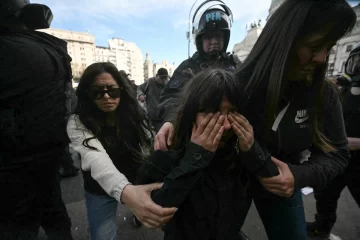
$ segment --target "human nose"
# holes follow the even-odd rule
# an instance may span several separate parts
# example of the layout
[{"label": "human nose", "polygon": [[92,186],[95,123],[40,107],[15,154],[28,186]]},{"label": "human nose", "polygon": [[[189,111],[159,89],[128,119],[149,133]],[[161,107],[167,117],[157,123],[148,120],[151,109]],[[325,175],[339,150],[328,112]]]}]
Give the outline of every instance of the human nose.
[{"label": "human nose", "polygon": [[228,114],[223,114],[224,118],[223,126],[225,131],[230,130],[231,128],[231,124],[228,118]]},{"label": "human nose", "polygon": [[108,93],[106,91],[103,96],[104,99],[110,99],[110,97]]}]

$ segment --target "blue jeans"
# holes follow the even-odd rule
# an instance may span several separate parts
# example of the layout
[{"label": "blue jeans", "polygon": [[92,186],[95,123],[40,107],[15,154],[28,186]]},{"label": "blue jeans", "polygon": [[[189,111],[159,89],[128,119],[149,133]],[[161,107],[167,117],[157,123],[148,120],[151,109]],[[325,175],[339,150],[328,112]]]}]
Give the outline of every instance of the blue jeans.
[{"label": "blue jeans", "polygon": [[306,227],[306,223],[301,191],[299,190],[290,198],[263,199],[254,199],[255,204],[257,209],[266,231],[269,240],[307,240]]},{"label": "blue jeans", "polygon": [[118,202],[113,198],[107,195],[100,195],[92,194],[88,192],[85,192],[86,205],[91,237],[91,240],[116,240],[116,233],[117,229],[116,224],[116,215]]}]

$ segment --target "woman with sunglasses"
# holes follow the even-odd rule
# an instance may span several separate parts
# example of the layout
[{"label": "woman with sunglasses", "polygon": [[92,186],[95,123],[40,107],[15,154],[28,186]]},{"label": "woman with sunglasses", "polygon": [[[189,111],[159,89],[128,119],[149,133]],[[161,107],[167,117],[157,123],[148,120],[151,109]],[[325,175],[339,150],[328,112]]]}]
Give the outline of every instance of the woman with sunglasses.
[{"label": "woman with sunglasses", "polygon": [[138,219],[148,227],[158,227],[164,224],[172,217],[176,210],[175,208],[162,208],[151,201],[150,194],[152,190],[160,188],[162,184],[157,184],[133,186],[130,182],[135,181],[137,170],[143,158],[141,145],[149,144],[149,140],[145,132],[144,115],[135,98],[134,93],[127,81],[121,75],[115,66],[110,63],[94,63],[87,68],[81,78],[77,90],[78,101],[75,113],[69,118],[67,130],[71,143],[71,147],[81,155],[81,165],[83,173],[86,204],[91,236],[93,240],[103,239],[110,240],[116,238],[116,212],[118,203],[123,202],[129,207]]}]

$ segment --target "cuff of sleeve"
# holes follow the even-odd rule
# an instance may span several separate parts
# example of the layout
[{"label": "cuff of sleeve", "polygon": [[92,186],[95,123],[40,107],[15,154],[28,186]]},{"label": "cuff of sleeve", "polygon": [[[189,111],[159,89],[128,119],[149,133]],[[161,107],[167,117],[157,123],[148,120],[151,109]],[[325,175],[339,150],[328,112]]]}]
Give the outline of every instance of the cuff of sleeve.
[{"label": "cuff of sleeve", "polygon": [[164,118],[163,124],[167,122],[169,122],[173,124],[174,125],[175,125],[176,119],[176,114],[174,113],[170,113],[165,117]]},{"label": "cuff of sleeve", "polygon": [[305,165],[296,165],[288,164],[288,165],[290,169],[293,174],[295,181],[295,189],[300,189],[306,187],[312,187],[310,182],[311,177],[313,174],[313,172],[311,168]]},{"label": "cuff of sleeve", "polygon": [[207,167],[210,163],[214,155],[215,154],[206,150],[200,146],[191,142],[190,142],[188,146],[187,147],[186,152],[184,156],[180,161],[181,161],[179,166],[173,169],[172,172],[165,178],[172,180],[176,179],[187,174],[189,174],[203,169]]},{"label": "cuff of sleeve", "polygon": [[269,152],[261,147],[259,143],[255,140],[254,143],[252,147],[249,151],[245,152],[240,151],[239,155],[247,170],[250,174],[255,174],[262,177],[270,177],[275,176],[279,174],[277,166],[271,161],[271,156]]},{"label": "cuff of sleeve", "polygon": [[123,204],[124,204],[121,200],[121,196],[124,189],[127,185],[131,185],[131,183],[126,180],[127,181],[122,181],[115,190],[114,198],[119,202]]},{"label": "cuff of sleeve", "polygon": [[187,145],[187,150],[184,159],[185,162],[191,166],[191,168],[196,169],[203,169],[207,167],[210,163],[215,154],[211,152],[208,151],[202,147],[194,143],[190,142],[188,146]]}]

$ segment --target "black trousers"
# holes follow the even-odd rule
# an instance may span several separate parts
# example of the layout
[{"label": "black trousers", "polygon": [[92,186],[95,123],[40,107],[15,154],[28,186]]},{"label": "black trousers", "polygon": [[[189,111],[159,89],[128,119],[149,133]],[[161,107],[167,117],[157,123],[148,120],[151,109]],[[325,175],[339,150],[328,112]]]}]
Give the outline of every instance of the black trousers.
[{"label": "black trousers", "polygon": [[5,240],[35,240],[41,225],[45,231],[49,240],[58,239],[71,240],[71,222],[61,195],[58,157],[54,156],[54,159],[47,159],[47,161],[34,161],[16,166],[9,166],[0,168],[0,188],[2,193],[0,199],[0,239]]},{"label": "black trousers", "polygon": [[328,230],[330,232],[336,221],[337,216],[336,215],[337,206],[342,190],[347,186],[354,199],[360,208],[360,155],[352,153],[352,157],[350,160],[348,168],[344,174],[337,177],[324,189],[320,190],[315,190],[314,193],[316,201],[316,205],[317,213],[315,216],[315,220],[321,225],[322,229]]},{"label": "black trousers", "polygon": [[64,170],[73,169],[74,167],[74,162],[71,156],[69,149],[69,145],[67,145],[64,150],[64,152],[61,156],[61,166],[62,166]]}]

